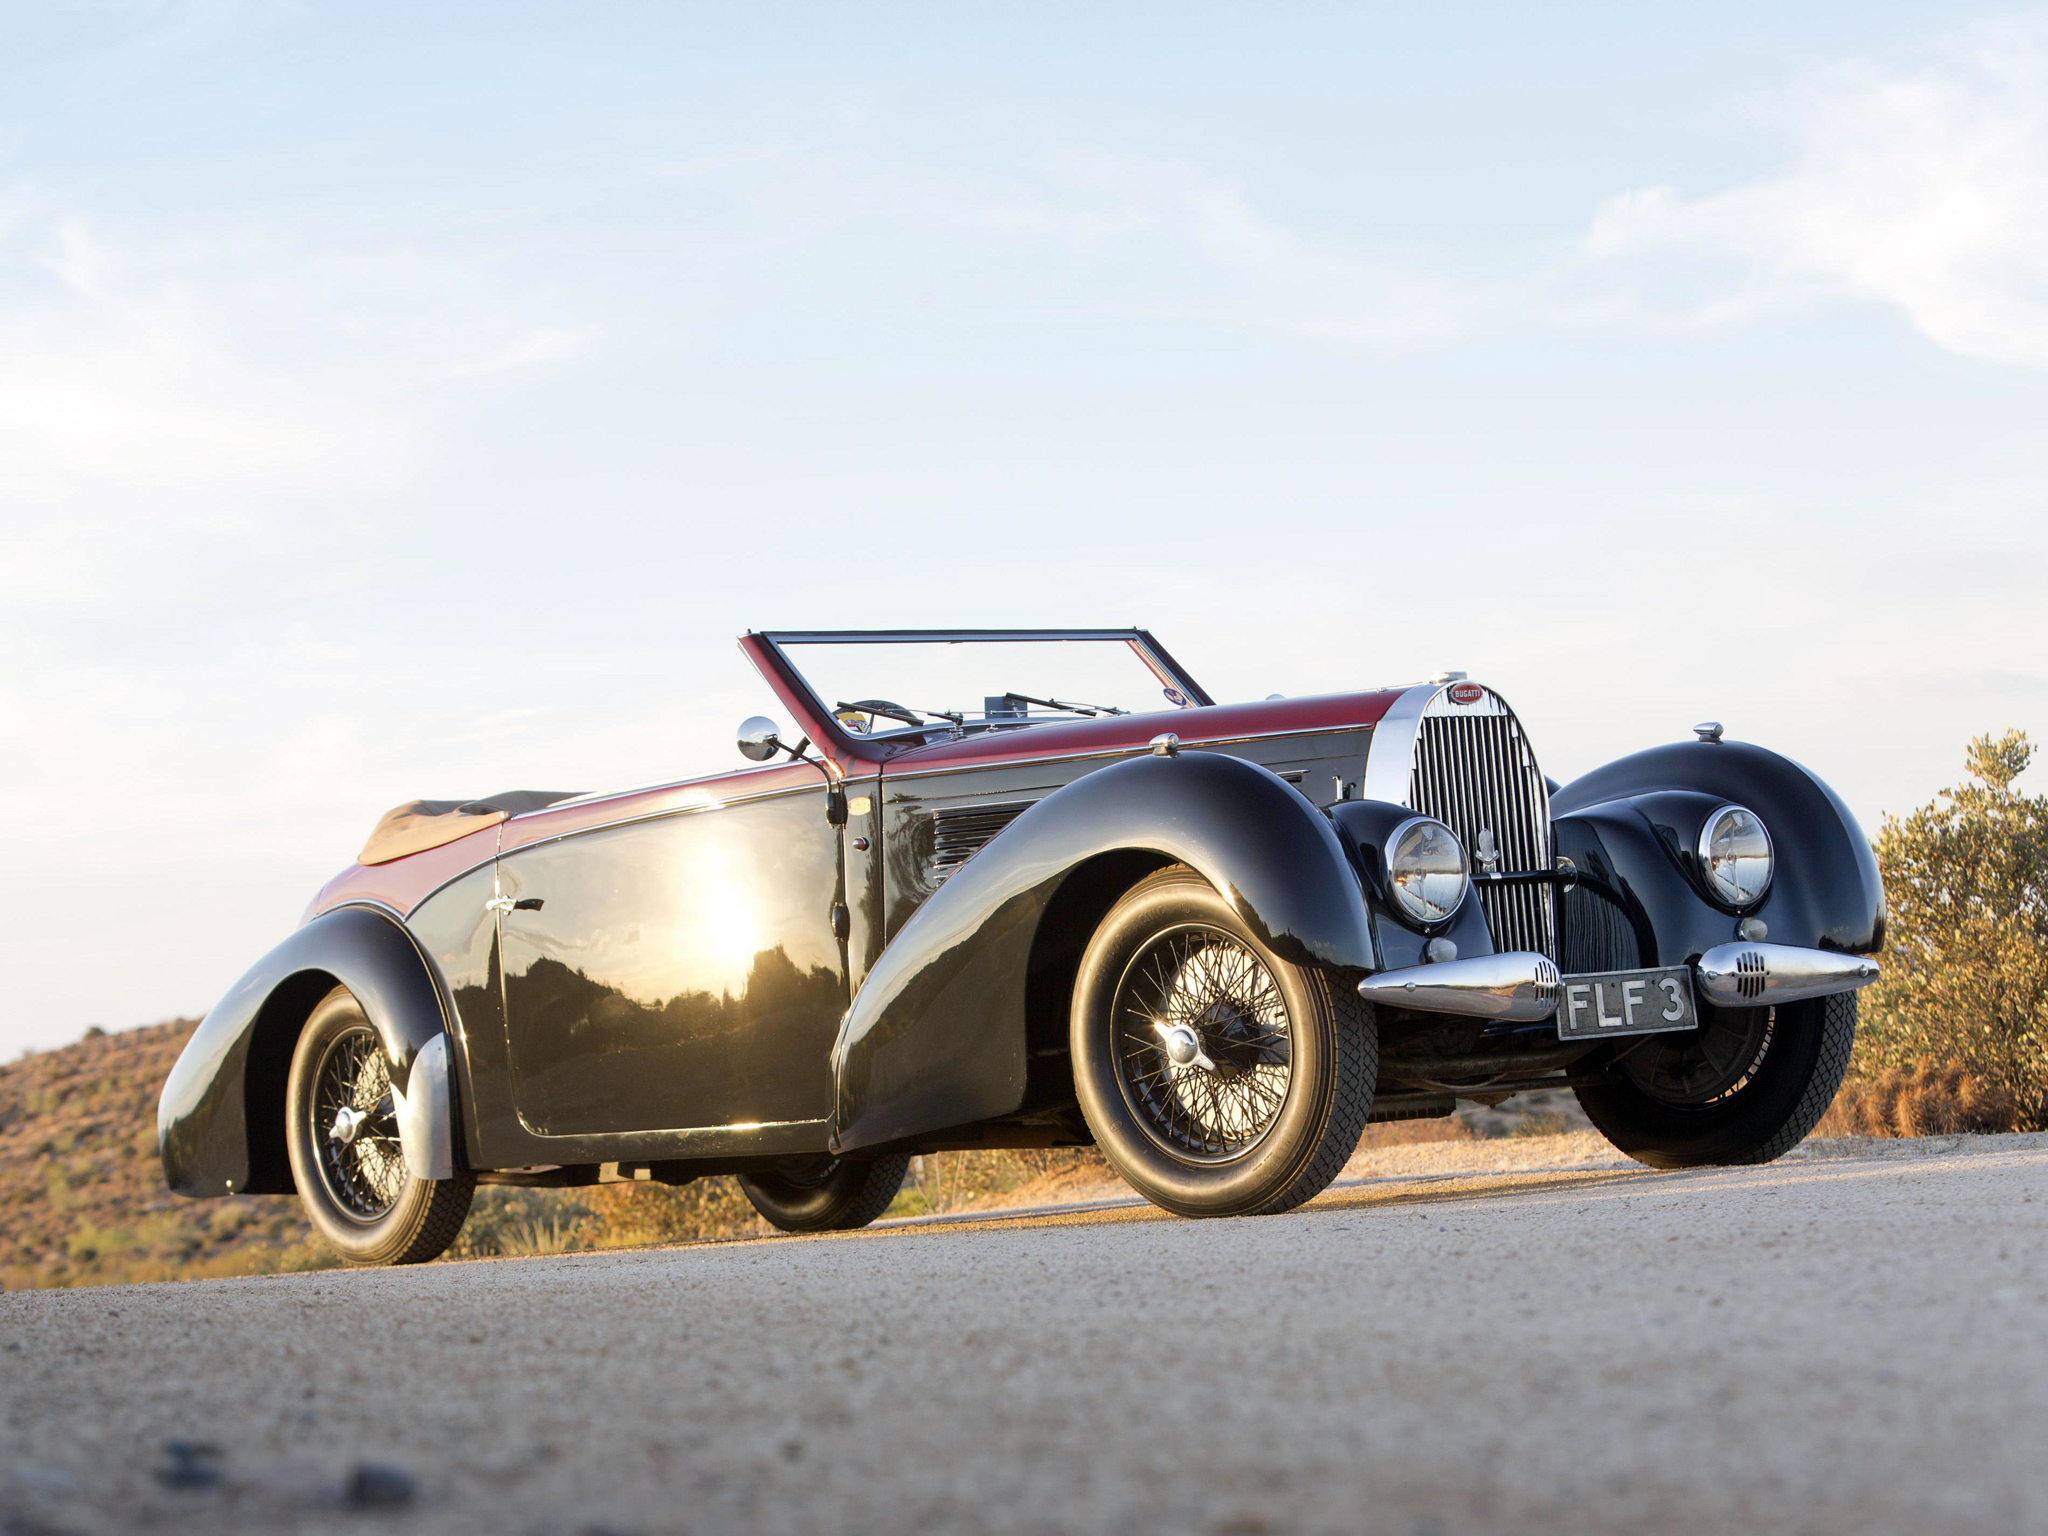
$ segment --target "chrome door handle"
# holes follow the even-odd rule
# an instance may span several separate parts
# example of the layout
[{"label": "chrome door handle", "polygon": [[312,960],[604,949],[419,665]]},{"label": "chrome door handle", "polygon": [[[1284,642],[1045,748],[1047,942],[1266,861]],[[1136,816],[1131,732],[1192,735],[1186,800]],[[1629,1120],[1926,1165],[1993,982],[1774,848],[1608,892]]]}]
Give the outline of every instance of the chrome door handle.
[{"label": "chrome door handle", "polygon": [[510,912],[516,907],[515,898],[500,896],[487,900],[484,905],[486,911],[501,913]]}]

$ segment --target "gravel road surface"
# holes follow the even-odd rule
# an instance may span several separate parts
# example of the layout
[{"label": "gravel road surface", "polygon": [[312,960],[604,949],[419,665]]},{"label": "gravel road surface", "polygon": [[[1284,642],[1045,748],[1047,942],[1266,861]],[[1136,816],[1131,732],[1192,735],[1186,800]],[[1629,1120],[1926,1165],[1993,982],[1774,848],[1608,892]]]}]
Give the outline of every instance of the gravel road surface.
[{"label": "gravel road surface", "polygon": [[1652,1175],[1558,1137],[1392,1173],[1364,1169],[1300,1213],[1196,1224],[1123,1203],[834,1236],[365,1272],[0,1296],[0,1530],[12,1536],[150,1529],[536,1533],[1287,1532],[2048,1532],[2048,1136],[1809,1147],[1767,1169]]}]

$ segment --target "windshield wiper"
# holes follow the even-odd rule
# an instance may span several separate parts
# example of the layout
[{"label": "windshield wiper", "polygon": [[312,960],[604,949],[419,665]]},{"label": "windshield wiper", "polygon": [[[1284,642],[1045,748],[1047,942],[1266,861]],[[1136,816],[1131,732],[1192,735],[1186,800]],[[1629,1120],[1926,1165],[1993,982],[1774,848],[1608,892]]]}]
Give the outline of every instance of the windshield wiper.
[{"label": "windshield wiper", "polygon": [[853,702],[839,701],[835,706],[835,713],[854,712],[887,717],[914,727],[922,726],[925,722],[922,717],[905,707],[885,700],[875,699],[865,699]]},{"label": "windshield wiper", "polygon": [[1039,698],[1011,691],[1004,694],[1005,700],[1011,700],[1093,717],[1104,715],[1118,716],[1129,712],[1113,706],[1089,705],[1046,698]]},{"label": "windshield wiper", "polygon": [[835,712],[856,712],[887,717],[913,727],[924,727],[928,722],[925,716],[946,721],[957,728],[964,724],[965,716],[958,712],[936,709],[926,709],[921,715],[907,707],[887,700],[869,699],[849,703],[842,700],[835,705]]}]

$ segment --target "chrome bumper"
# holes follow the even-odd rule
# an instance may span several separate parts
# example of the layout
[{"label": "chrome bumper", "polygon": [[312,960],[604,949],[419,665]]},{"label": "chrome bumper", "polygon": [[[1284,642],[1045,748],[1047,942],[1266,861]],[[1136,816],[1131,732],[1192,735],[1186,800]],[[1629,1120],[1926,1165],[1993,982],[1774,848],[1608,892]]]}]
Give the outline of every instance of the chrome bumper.
[{"label": "chrome bumper", "polygon": [[1868,957],[1768,943],[1734,943],[1717,946],[1702,955],[1695,969],[1699,991],[1708,1001],[1722,1007],[1762,1007],[1859,989],[1879,979],[1879,967]]},{"label": "chrome bumper", "polygon": [[[1365,999],[1428,1012],[1441,1012],[1509,1022],[1537,1022],[1553,1016],[1561,997],[1562,979],[1556,965],[1540,953],[1514,951],[1376,973],[1357,984]],[[1867,957],[1769,943],[1735,943],[1715,947],[1702,955],[1694,970],[1698,991],[1708,1002],[1721,1007],[1761,1007],[1860,989],[1878,979],[1879,966]]]},{"label": "chrome bumper", "polygon": [[1358,983],[1358,992],[1367,999],[1429,1012],[1444,1012],[1510,1022],[1537,1022],[1554,1015],[1561,993],[1561,977],[1555,964],[1539,952],[1513,951],[1381,972]]}]

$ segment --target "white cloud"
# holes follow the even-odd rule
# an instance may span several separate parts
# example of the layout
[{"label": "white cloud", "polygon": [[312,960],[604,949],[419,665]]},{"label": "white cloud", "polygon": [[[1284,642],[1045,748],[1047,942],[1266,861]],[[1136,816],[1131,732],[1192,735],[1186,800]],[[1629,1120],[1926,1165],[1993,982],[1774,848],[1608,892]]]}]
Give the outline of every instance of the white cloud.
[{"label": "white cloud", "polygon": [[84,217],[36,218],[18,193],[0,223],[0,297],[0,499],[63,509],[147,504],[160,517],[165,495],[351,486],[360,495],[387,491],[410,474],[422,445],[421,419],[438,388],[474,378],[554,366],[585,351],[598,334],[593,327],[524,325],[455,271],[408,251],[319,257],[277,245],[185,247],[107,240]]},{"label": "white cloud", "polygon": [[0,494],[37,499],[89,484],[162,491],[311,469],[334,456],[343,434],[282,406],[269,383],[236,366],[218,318],[192,290],[174,283],[144,280],[76,220],[50,230],[23,264],[45,278],[37,300],[0,309]]},{"label": "white cloud", "polygon": [[1607,201],[1597,212],[1585,248],[1598,259],[1676,247],[1723,253],[1745,265],[1746,276],[1693,306],[1693,318],[1711,322],[1824,295],[1894,304],[1933,343],[1976,360],[2048,368],[2048,99],[2048,22],[2036,19],[1981,26],[1949,41],[1912,69],[1898,70],[1863,61],[1817,72],[1776,101],[1770,110],[1792,142],[1793,164],[1781,174],[1692,199],[1665,185],[1631,191]]}]

